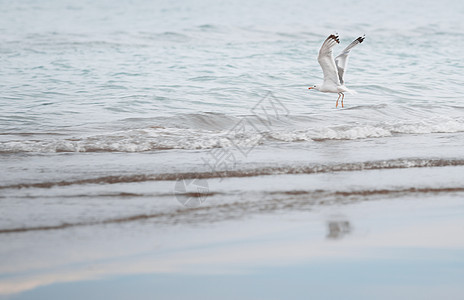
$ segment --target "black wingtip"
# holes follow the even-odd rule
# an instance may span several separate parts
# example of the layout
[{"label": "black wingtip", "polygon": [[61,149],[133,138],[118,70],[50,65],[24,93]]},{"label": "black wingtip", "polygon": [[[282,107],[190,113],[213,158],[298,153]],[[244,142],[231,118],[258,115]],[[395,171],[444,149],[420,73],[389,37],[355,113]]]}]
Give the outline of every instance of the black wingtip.
[{"label": "black wingtip", "polygon": [[365,35],[361,36],[363,37],[359,37],[356,39],[360,42],[358,43],[362,43],[364,41],[365,37]]},{"label": "black wingtip", "polygon": [[331,34],[328,38],[328,39],[332,39],[336,41],[338,43],[340,43],[338,34]]}]

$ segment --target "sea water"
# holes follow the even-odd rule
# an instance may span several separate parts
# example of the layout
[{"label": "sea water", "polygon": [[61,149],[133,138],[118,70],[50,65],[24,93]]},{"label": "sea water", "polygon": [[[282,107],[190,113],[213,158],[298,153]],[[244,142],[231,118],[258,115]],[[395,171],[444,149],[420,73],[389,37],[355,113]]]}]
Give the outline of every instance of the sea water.
[{"label": "sea water", "polygon": [[[464,76],[464,4],[460,1],[250,1],[40,1],[0,1],[0,222],[3,274],[17,274],[14,265],[25,258],[13,250],[43,240],[37,255],[47,261],[54,261],[44,252],[50,244],[60,244],[63,236],[49,233],[90,227],[94,230],[110,227],[102,236],[112,236],[134,224],[199,224],[259,215],[313,210],[316,204],[352,203],[361,200],[390,199],[386,206],[400,199],[419,198],[462,199],[464,171]],[[366,35],[365,41],[352,50],[345,78],[346,85],[358,93],[345,95],[343,107],[335,108],[336,94],[325,94],[306,88],[322,82],[323,76],[317,61],[318,51],[325,38],[332,33],[340,34],[340,44],[334,48],[334,56],[359,35]],[[33,279],[14,284],[4,275],[3,295],[28,290]],[[31,261],[23,266],[23,271],[35,270]],[[449,199],[450,206],[463,207]],[[62,265],[74,262],[64,258]],[[29,239],[20,234],[33,234]]]}]

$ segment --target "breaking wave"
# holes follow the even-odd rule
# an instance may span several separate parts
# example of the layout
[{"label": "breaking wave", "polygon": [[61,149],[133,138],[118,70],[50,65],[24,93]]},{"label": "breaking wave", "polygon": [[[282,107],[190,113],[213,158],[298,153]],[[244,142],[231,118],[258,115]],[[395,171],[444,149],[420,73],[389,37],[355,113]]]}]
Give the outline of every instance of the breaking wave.
[{"label": "breaking wave", "polygon": [[164,120],[167,125],[153,125],[142,128],[120,130],[102,134],[89,136],[72,137],[53,134],[48,135],[31,133],[25,136],[18,133],[4,134],[0,143],[0,153],[10,153],[33,152],[43,153],[66,152],[141,152],[177,149],[193,150],[218,148],[247,147],[265,144],[271,142],[309,142],[331,140],[350,140],[389,137],[397,135],[464,132],[464,119],[448,117],[433,118],[410,121],[405,120],[392,122],[383,121],[377,122],[366,122],[352,121],[342,125],[325,124],[318,119],[291,117],[279,120],[268,127],[255,117],[228,117],[224,115],[206,114],[179,117],[183,127],[174,124],[169,120]]}]

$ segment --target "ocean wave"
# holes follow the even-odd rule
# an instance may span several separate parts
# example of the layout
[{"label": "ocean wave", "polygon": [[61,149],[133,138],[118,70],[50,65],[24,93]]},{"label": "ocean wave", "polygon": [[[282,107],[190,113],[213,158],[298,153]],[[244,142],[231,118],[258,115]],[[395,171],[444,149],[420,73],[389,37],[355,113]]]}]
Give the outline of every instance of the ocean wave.
[{"label": "ocean wave", "polygon": [[154,125],[139,129],[129,129],[86,137],[70,137],[34,134],[22,135],[20,139],[15,139],[16,134],[3,134],[0,143],[0,153],[39,152],[43,153],[60,152],[140,152],[176,149],[192,150],[205,149],[255,146],[277,141],[286,142],[318,141],[333,140],[350,140],[388,137],[405,134],[449,133],[464,132],[464,120],[459,118],[432,118],[413,121],[379,122],[374,123],[354,121],[349,124],[330,126],[322,126],[308,116],[304,123],[300,117],[288,117],[272,121],[272,127],[262,123],[260,118],[254,117],[235,118],[211,114],[184,116],[178,118],[185,128],[177,127],[171,119],[164,122],[158,122]]},{"label": "ocean wave", "polygon": [[464,159],[430,159],[418,158],[412,159],[397,159],[373,161],[332,164],[320,164],[298,165],[271,167],[265,167],[231,170],[218,170],[214,172],[207,171],[203,172],[188,172],[170,173],[148,174],[116,175],[81,179],[66,181],[55,181],[31,183],[22,183],[0,186],[0,189],[25,188],[51,188],[57,186],[64,186],[90,184],[111,184],[128,183],[152,181],[169,181],[193,179],[232,178],[237,177],[248,177],[278,175],[307,174],[338,172],[347,172],[369,170],[396,169],[435,167],[464,166]]}]

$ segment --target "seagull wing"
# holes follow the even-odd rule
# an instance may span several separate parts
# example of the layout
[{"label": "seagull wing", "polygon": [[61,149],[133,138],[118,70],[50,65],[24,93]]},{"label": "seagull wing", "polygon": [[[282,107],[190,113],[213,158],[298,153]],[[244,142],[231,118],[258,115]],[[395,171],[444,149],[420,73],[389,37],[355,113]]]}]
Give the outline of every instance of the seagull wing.
[{"label": "seagull wing", "polygon": [[337,68],[332,54],[332,49],[335,45],[339,43],[338,35],[330,35],[324,42],[321,47],[318,57],[318,61],[322,69],[324,76],[324,81],[323,85],[330,85],[339,86],[340,84]]},{"label": "seagull wing", "polygon": [[348,60],[348,56],[352,48],[361,43],[362,43],[365,38],[365,36],[361,36],[363,37],[359,37],[356,39],[345,48],[335,59],[335,61],[338,73],[340,83],[343,85],[344,83],[344,75],[346,71],[347,67]]}]

